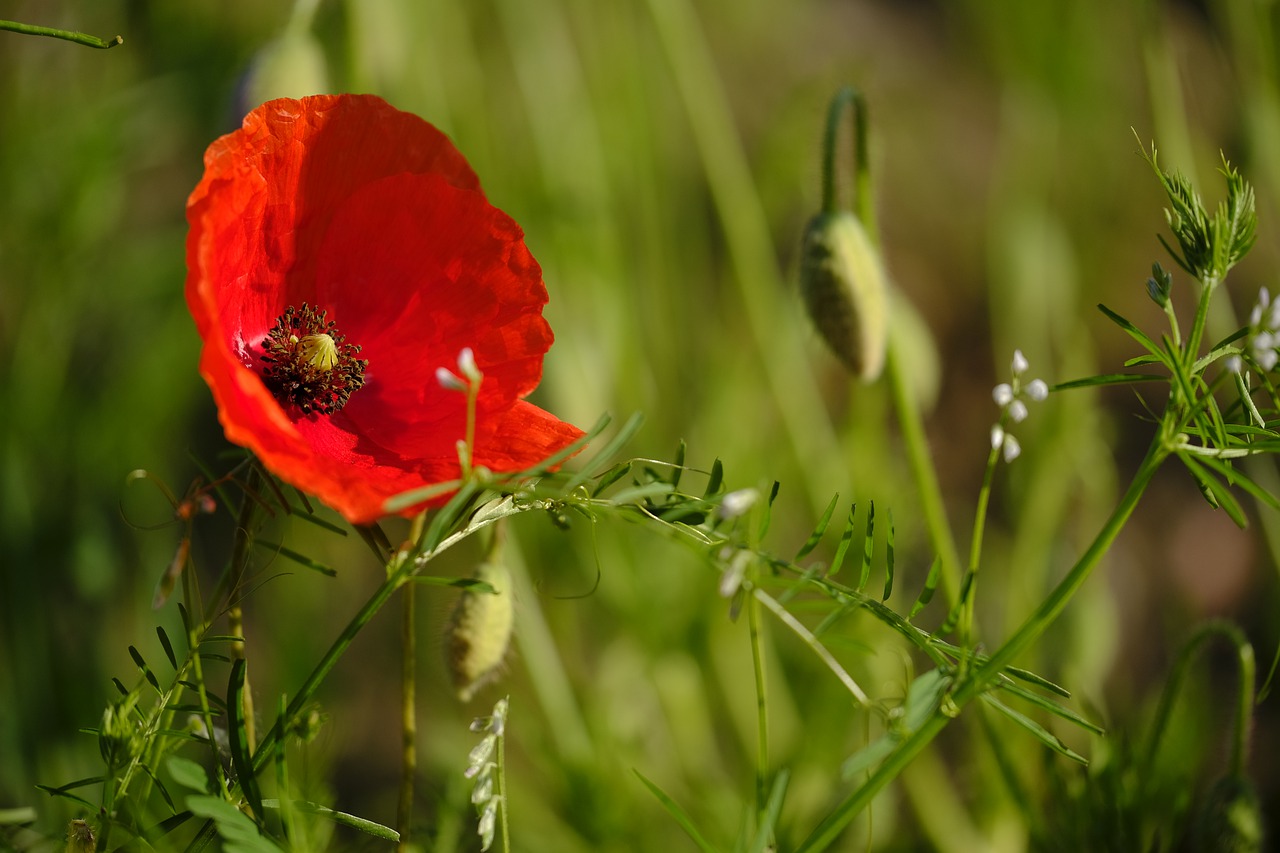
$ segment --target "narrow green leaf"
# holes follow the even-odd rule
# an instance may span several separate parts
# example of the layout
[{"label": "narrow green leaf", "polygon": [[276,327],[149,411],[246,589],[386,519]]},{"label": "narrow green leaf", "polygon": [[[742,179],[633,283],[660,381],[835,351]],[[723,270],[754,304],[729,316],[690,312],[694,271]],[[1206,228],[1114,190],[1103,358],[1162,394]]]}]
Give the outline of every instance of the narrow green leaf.
[{"label": "narrow green leaf", "polygon": [[751,853],[765,853],[774,849],[771,844],[789,781],[789,771],[783,767],[776,775],[757,830],[754,842],[751,848]]},{"label": "narrow green leaf", "polygon": [[159,693],[161,690],[157,677],[153,674],[138,650],[132,644],[128,648],[129,653],[135,663],[149,684]]},{"label": "narrow green leaf", "polygon": [[870,572],[874,546],[874,536],[875,508],[874,501],[870,501],[869,508],[866,520],[864,540],[860,566],[859,579],[857,588],[859,592],[864,591],[870,578]]},{"label": "narrow green leaf", "polygon": [[175,671],[178,667],[177,659],[172,644],[162,626],[156,626],[157,635],[168,660]]},{"label": "narrow green leaf", "polygon": [[707,485],[702,496],[704,498],[710,498],[717,495],[722,491],[723,485],[723,465],[718,456],[713,462]]},{"label": "narrow green leaf", "polygon": [[989,693],[983,693],[980,697],[987,705],[994,708],[1025,729],[1050,749],[1083,765],[1088,766],[1088,760],[1072,750],[1056,736],[1050,732],[1037,722],[1001,702]]},{"label": "narrow green leaf", "polygon": [[254,544],[305,567],[330,577],[336,577],[337,571],[323,563],[293,550],[280,544],[260,539],[254,539]]},{"label": "narrow green leaf", "polygon": [[839,500],[838,492],[832,498],[814,530],[795,556],[794,562],[798,562],[814,550],[825,534],[831,518]]},{"label": "narrow green leaf", "polygon": [[479,592],[496,594],[497,590],[490,583],[474,578],[450,577],[442,577],[423,575],[414,575],[409,580],[414,583],[426,585],[441,586],[463,589],[469,589]]},{"label": "narrow green leaf", "polygon": [[1105,734],[1105,729],[1074,711],[1046,697],[1004,679],[997,685],[1000,689],[1025,701],[1043,710],[1094,734],[1101,735]]},{"label": "narrow green leaf", "polygon": [[1238,486],[1259,501],[1275,509],[1280,510],[1280,498],[1265,489],[1249,476],[1246,472],[1230,465],[1220,459],[1212,457],[1196,457],[1197,461],[1215,471],[1225,478],[1230,484]]},{"label": "narrow green leaf", "polygon": [[281,849],[269,839],[263,836],[255,823],[231,803],[213,796],[194,796],[187,797],[186,806],[193,814],[213,821],[219,834],[226,843],[225,849],[239,851],[243,853],[282,853]]},{"label": "narrow green leaf", "polygon": [[664,791],[638,771],[633,768],[635,774],[690,837],[703,853],[717,853],[717,849],[703,837],[689,815],[668,795]]},{"label": "narrow green leaf", "polygon": [[[643,423],[643,416],[639,413],[634,413],[616,434],[597,452],[583,466],[569,481],[564,488],[564,492],[571,492],[584,483],[624,446],[628,443]],[[609,421],[602,417],[602,421],[597,424],[601,429]]]},{"label": "narrow green leaf", "polygon": [[620,462],[601,475],[591,492],[593,498],[598,497],[607,489],[630,473],[632,469],[632,460]]},{"label": "narrow green leaf", "polygon": [[839,571],[851,542],[854,530],[854,521],[856,510],[856,503],[851,505],[849,515],[831,564],[827,572],[827,576],[835,576]]},{"label": "narrow green leaf", "polygon": [[236,658],[232,665],[227,692],[228,738],[232,760],[241,788],[254,815],[262,816],[261,796],[251,757],[244,720],[242,714],[247,664],[244,658]]},{"label": "narrow green leaf", "polygon": [[893,514],[891,507],[887,512],[886,553],[886,581],[881,601],[887,601],[892,593],[894,578],[895,559]]},{"label": "narrow green leaf", "polygon": [[682,437],[679,441],[673,464],[670,482],[673,491],[677,490],[683,473],[687,449],[685,440]]},{"label": "narrow green leaf", "polygon": [[[397,831],[376,822],[310,802],[298,800],[292,800],[291,805],[299,811],[319,816],[338,824],[352,828],[381,839],[392,841],[398,841],[400,837]],[[268,798],[261,801],[265,809],[279,809],[281,805],[279,799]]]},{"label": "narrow green leaf", "polygon": [[297,518],[327,531],[344,537],[348,535],[348,530],[294,504],[288,503],[285,507]]},{"label": "narrow green leaf", "polygon": [[1178,457],[1200,485],[1208,501],[1217,508],[1222,508],[1239,528],[1243,529],[1247,528],[1247,518],[1241,506],[1231,493],[1228,487],[1222,483],[1205,468],[1200,459],[1189,453],[1179,453]]},{"label": "narrow green leaf", "polygon": [[1164,354],[1158,346],[1144,333],[1131,322],[1102,304],[1097,304],[1098,309],[1153,355],[1162,363],[1166,363]]},{"label": "narrow green leaf", "polygon": [[1093,387],[1140,383],[1147,382],[1166,381],[1165,377],[1160,375],[1140,373],[1117,373],[1100,375],[1055,384],[1051,389],[1054,392]]},{"label": "narrow green leaf", "polygon": [[143,762],[140,766],[145,774],[150,778],[153,783],[168,807],[171,813],[177,813],[178,809],[164,784],[158,777],[149,764]]},{"label": "narrow green leaf", "polygon": [[940,556],[935,556],[929,571],[923,588],[911,610],[908,618],[912,619],[929,604],[939,583],[942,563]]},{"label": "narrow green leaf", "polygon": [[758,530],[757,531],[757,541],[762,541],[766,537],[771,525],[772,512],[773,506],[780,489],[780,482],[775,480],[772,485],[770,492],[762,512]]},{"label": "narrow green leaf", "polygon": [[91,812],[96,812],[99,806],[80,796],[70,793],[65,787],[61,788],[55,788],[41,784],[35,784],[37,789],[43,791],[51,796],[60,797],[75,802],[86,809]]}]

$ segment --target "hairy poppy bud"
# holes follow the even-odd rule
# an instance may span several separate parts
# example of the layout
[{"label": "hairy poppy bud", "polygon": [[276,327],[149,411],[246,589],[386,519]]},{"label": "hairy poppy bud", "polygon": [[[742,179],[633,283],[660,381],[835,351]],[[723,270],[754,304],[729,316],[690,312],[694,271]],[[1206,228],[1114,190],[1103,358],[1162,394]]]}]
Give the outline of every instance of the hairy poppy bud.
[{"label": "hairy poppy bud", "polygon": [[867,382],[875,380],[883,369],[888,336],[888,298],[886,276],[879,256],[858,219],[849,212],[820,213],[809,221],[803,240],[800,273],[800,291],[810,318],[831,349],[854,375]]},{"label": "hairy poppy bud", "polygon": [[69,822],[66,840],[65,853],[91,853],[95,850],[96,840],[94,830],[86,821],[77,819]]},{"label": "hairy poppy bud", "polygon": [[487,584],[493,590],[471,587],[465,589],[454,608],[446,633],[446,660],[458,697],[465,702],[473,698],[477,691],[497,677],[509,648],[514,626],[514,604],[510,571],[495,552],[476,571],[474,578]]},{"label": "hairy poppy bud", "polygon": [[1206,853],[1259,853],[1263,848],[1263,822],[1258,799],[1248,778],[1232,774],[1219,779],[1209,790],[1200,808],[1193,830],[1195,836],[1191,848]]}]

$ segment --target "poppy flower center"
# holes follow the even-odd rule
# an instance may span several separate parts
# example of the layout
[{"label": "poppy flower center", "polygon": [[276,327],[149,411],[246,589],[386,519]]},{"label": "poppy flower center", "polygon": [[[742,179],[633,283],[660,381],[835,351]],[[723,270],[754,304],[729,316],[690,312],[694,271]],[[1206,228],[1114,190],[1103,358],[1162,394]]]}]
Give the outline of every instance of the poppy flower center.
[{"label": "poppy flower center", "polygon": [[338,332],[335,322],[327,319],[327,311],[313,308],[304,302],[301,309],[289,306],[263,340],[263,381],[282,405],[295,407],[303,414],[332,414],[343,408],[353,392],[362,387],[368,361],[356,357],[362,347],[346,342],[345,336]]}]

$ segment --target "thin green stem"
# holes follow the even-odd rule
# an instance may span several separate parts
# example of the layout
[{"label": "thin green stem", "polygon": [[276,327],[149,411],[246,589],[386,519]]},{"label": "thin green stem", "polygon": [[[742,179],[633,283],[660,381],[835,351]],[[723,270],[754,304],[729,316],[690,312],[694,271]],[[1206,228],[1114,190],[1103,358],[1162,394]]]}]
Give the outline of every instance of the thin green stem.
[{"label": "thin green stem", "polygon": [[891,335],[887,360],[889,384],[908,460],[919,495],[920,502],[931,543],[941,562],[941,582],[949,608],[954,606],[958,598],[960,582],[960,558],[947,516],[941,489],[925,435],[922,415],[910,387],[905,364],[898,351],[900,343]]},{"label": "thin green stem", "polygon": [[[971,649],[973,644],[974,624],[974,616],[977,576],[980,564],[991,490],[995,470],[1000,457],[1000,446],[991,448],[978,497],[973,527],[966,582],[963,586],[965,599],[961,604],[961,616],[959,624],[961,644],[965,649]],[[970,658],[966,654],[962,661],[963,667]]]},{"label": "thin green stem", "polygon": [[1184,363],[1191,369],[1197,359],[1207,320],[1210,301],[1218,282],[1217,278],[1207,278],[1202,281],[1202,287],[1191,332],[1186,343]]},{"label": "thin green stem", "polygon": [[852,176],[854,185],[853,204],[856,214],[873,243],[878,242],[872,201],[868,152],[868,120],[866,99],[859,90],[847,86],[841,88],[832,99],[829,106],[823,141],[822,180],[822,212],[833,215],[838,209],[837,179],[839,172],[836,160],[840,123],[846,106],[853,110],[853,157]]},{"label": "thin green stem", "polygon": [[123,44],[123,36],[117,35],[110,39],[105,40],[98,37],[79,32],[26,24],[7,20],[0,20],[0,31],[8,31],[23,34],[56,38],[98,49],[108,49]]},{"label": "thin green stem", "polygon": [[502,729],[498,734],[497,746],[496,796],[499,798],[498,803],[500,826],[504,853],[511,853],[511,838],[509,826],[509,813],[508,789],[506,777],[505,748],[505,732],[510,709],[509,698],[503,698]]},{"label": "thin green stem", "polygon": [[[408,583],[402,592],[403,610],[401,633],[402,657],[402,694],[401,715],[402,737],[402,772],[397,815],[397,828],[399,835],[397,850],[404,853],[410,849],[411,824],[416,770],[416,649],[415,584]],[[409,542],[419,541],[425,522],[425,512],[417,514],[412,522]],[[406,562],[410,555],[406,550],[396,556]]]},{"label": "thin green stem", "polygon": [[746,602],[757,704],[757,737],[756,802],[757,812],[761,814],[766,807],[768,793],[766,784],[769,762],[769,734],[766,687],[766,674],[763,661],[763,642],[759,614],[759,603],[754,595],[748,597]]}]

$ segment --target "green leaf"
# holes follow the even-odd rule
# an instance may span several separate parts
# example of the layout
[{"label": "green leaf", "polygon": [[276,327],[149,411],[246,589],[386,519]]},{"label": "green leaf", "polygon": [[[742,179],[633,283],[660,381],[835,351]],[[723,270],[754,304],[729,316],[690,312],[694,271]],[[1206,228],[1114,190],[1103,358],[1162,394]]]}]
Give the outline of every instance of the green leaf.
[{"label": "green leaf", "polygon": [[998,684],[998,688],[1036,706],[1062,719],[1098,735],[1106,734],[1104,728],[1073,711],[1050,699],[1006,680]]},{"label": "green leaf", "polygon": [[[376,822],[310,802],[294,800],[289,804],[299,811],[319,816],[338,824],[352,828],[381,839],[398,842],[400,836],[397,831]],[[279,799],[269,798],[261,801],[265,809],[280,809]]]},{"label": "green leaf", "polygon": [[984,693],[980,697],[983,702],[999,711],[1029,732],[1046,746],[1052,750],[1087,767],[1089,761],[1069,748],[1061,740],[1035,721],[1001,702],[989,693]]},{"label": "green leaf", "polygon": [[658,800],[675,820],[681,826],[703,853],[717,853],[717,849],[703,837],[690,817],[671,797],[637,770],[633,768],[633,772]]},{"label": "green leaf", "polygon": [[707,485],[702,496],[705,499],[713,497],[719,494],[723,488],[723,465],[718,456],[713,462]]},{"label": "green leaf", "polygon": [[1237,485],[1242,489],[1259,501],[1275,509],[1280,511],[1280,498],[1265,489],[1243,471],[1218,458],[1196,456],[1197,461],[1215,471],[1225,478],[1232,485]]},{"label": "green leaf", "polygon": [[928,573],[924,587],[919,595],[910,612],[908,619],[914,619],[916,615],[928,605],[932,598],[940,581],[942,560],[940,556],[935,556]]},{"label": "green leaf", "polygon": [[789,773],[784,767],[776,775],[757,830],[754,842],[751,848],[752,853],[764,853],[773,849],[770,845],[781,809],[789,780]]},{"label": "green leaf", "polygon": [[1144,333],[1128,320],[1102,304],[1098,304],[1097,308],[1106,316],[1118,325],[1135,340],[1152,354],[1160,363],[1165,363],[1165,357],[1160,348]]},{"label": "green leaf", "polygon": [[188,809],[197,816],[213,821],[219,834],[223,840],[225,853],[284,853],[275,843],[261,834],[257,826],[250,818],[229,802],[212,796],[193,796],[187,797],[186,804]]},{"label": "green leaf", "polygon": [[854,521],[856,510],[856,502],[851,507],[841,538],[831,564],[827,572],[827,576],[833,576],[837,574],[842,564],[846,554],[850,546],[854,530]]},{"label": "green leaf", "polygon": [[172,644],[162,626],[156,626],[156,631],[163,649],[172,667],[175,671],[178,667],[176,656]]},{"label": "green leaf", "polygon": [[839,500],[838,492],[832,498],[814,530],[795,556],[793,562],[798,562],[814,550],[825,534],[831,518]]},{"label": "green leaf", "polygon": [[161,692],[160,684],[156,676],[153,674],[140,653],[135,646],[129,645],[128,650],[131,657],[144,676],[147,681],[157,692]]},{"label": "green leaf", "polygon": [[[624,446],[628,443],[643,423],[643,416],[639,413],[634,413],[618,432],[571,478],[564,488],[564,492],[571,492],[589,479],[612,457]],[[600,431],[609,423],[606,415],[596,424]]]},{"label": "green leaf", "polygon": [[165,766],[174,782],[184,787],[205,794],[210,790],[209,780],[205,770],[200,764],[180,756],[169,756]]},{"label": "green leaf", "polygon": [[1197,481],[1206,499],[1216,508],[1222,508],[1237,526],[1243,529],[1247,527],[1247,518],[1242,508],[1227,486],[1220,482],[1201,464],[1201,460],[1190,453],[1180,452],[1178,457],[1187,469]]},{"label": "green leaf", "polygon": [[250,807],[255,815],[262,816],[261,796],[253,766],[246,730],[245,721],[242,716],[243,696],[246,685],[246,672],[247,664],[244,658],[236,658],[232,665],[227,691],[228,737],[232,761],[240,786]]},{"label": "green leaf", "polygon": [[18,807],[16,808],[10,808],[0,809],[0,826],[9,826],[30,823],[34,822],[37,818],[37,813],[35,809],[31,807]]},{"label": "green leaf", "polygon": [[593,498],[598,497],[607,489],[615,483],[623,478],[631,471],[633,463],[630,459],[616,464],[602,475],[590,492]]},{"label": "green leaf", "polygon": [[683,472],[687,449],[686,443],[684,439],[680,439],[673,463],[672,472],[670,482],[673,492],[678,488]]},{"label": "green leaf", "polygon": [[874,546],[874,533],[875,511],[874,500],[869,505],[869,510],[866,519],[864,541],[860,565],[859,580],[857,588],[860,592],[864,590],[870,578],[870,572]]},{"label": "green leaf", "polygon": [[274,543],[260,539],[254,539],[255,544],[278,555],[286,558],[305,567],[330,577],[334,577],[338,574],[336,570],[322,563],[284,546],[278,543]]},{"label": "green leaf", "polygon": [[888,509],[887,513],[888,517],[888,525],[886,535],[886,581],[881,601],[887,601],[892,592],[894,580],[895,551],[894,546],[894,527],[892,509]]},{"label": "green leaf", "polygon": [[1139,373],[1115,373],[1113,374],[1105,374],[1059,383],[1051,387],[1051,392],[1056,392],[1083,388],[1129,384],[1158,381],[1166,381],[1165,377],[1153,374]]}]

